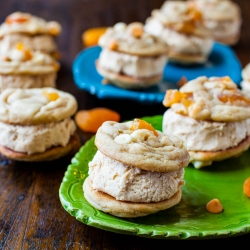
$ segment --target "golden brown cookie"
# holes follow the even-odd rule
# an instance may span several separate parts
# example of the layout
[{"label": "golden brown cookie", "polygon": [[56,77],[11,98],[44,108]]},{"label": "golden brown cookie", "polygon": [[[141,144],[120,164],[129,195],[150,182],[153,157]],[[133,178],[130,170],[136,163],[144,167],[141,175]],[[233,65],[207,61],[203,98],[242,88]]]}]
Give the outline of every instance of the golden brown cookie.
[{"label": "golden brown cookie", "polygon": [[92,188],[91,181],[88,176],[84,182],[83,187],[84,195],[86,199],[91,205],[100,210],[106,213],[108,213],[118,217],[131,218],[140,217],[155,213],[169,208],[175,205],[180,202],[182,194],[182,190],[178,190],[175,195],[173,195],[170,199],[158,202],[152,203],[138,203],[122,201],[117,200],[113,197],[105,193],[97,191]]}]

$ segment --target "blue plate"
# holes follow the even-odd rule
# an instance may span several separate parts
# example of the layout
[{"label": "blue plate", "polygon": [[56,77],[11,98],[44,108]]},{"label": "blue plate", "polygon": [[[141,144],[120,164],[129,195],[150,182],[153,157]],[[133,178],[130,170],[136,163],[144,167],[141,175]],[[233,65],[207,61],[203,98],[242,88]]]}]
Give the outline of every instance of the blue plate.
[{"label": "blue plate", "polygon": [[237,57],[231,47],[217,43],[215,43],[211,53],[206,64],[202,64],[189,66],[180,65],[168,62],[165,67],[164,70],[163,80],[155,86],[139,90],[129,90],[120,88],[110,84],[102,84],[103,77],[98,73],[95,66],[95,62],[98,58],[102,48],[98,46],[90,47],[80,52],[75,59],[72,66],[74,81],[79,89],[87,91],[101,99],[123,99],[141,102],[144,104],[154,104],[162,102],[167,89],[174,89],[178,88],[178,82],[184,75],[188,81],[200,76],[208,76],[206,77],[216,76],[220,77],[225,76],[229,76],[237,84],[239,84],[241,80],[241,75],[242,67]]}]

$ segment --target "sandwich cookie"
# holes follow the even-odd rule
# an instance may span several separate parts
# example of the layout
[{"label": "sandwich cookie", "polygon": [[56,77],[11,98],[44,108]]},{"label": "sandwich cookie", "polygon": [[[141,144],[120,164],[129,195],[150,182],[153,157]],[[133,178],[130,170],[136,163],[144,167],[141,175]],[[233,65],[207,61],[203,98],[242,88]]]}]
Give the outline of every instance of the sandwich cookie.
[{"label": "sandwich cookie", "polygon": [[96,64],[97,71],[104,77],[104,83],[110,83],[121,88],[128,89],[135,89],[146,88],[158,84],[161,80],[163,76],[163,71],[168,59],[167,55],[168,47],[164,41],[152,35],[146,33],[144,30],[143,24],[138,22],[134,22],[128,25],[124,23],[118,23],[112,27],[109,27],[103,35],[99,38],[98,43],[102,50]]},{"label": "sandwich cookie", "polygon": [[76,131],[76,126],[71,116],[75,114],[77,107],[76,99],[70,94],[53,88],[40,88],[24,89],[10,88],[3,91],[0,95],[0,153],[13,160],[22,161],[47,161],[56,159],[70,153],[75,153],[80,148],[80,141]]},{"label": "sandwich cookie", "polygon": [[170,61],[183,64],[188,64],[205,63],[210,55],[214,41],[209,30],[205,28],[202,22],[202,13],[190,5],[185,1],[179,1],[169,0],[164,2],[160,9],[155,9],[151,12],[151,16],[146,19],[145,27],[145,31],[162,39],[166,42],[169,48],[168,57]]},{"label": "sandwich cookie", "polygon": [[213,161],[219,161],[238,156],[248,149],[250,144],[250,99],[246,97],[232,80],[228,77],[200,77],[188,82],[179,89],[167,90],[163,102],[163,106],[168,107],[163,116],[163,132],[168,133],[171,131],[174,135],[185,141],[190,157],[190,162],[198,169],[205,166],[211,165]]},{"label": "sandwich cookie", "polygon": [[241,11],[239,5],[233,1],[229,0],[189,0],[189,3],[193,5],[196,9],[202,12],[202,16],[203,22],[205,27],[210,30],[213,37],[215,41],[228,45],[235,45],[238,41],[240,37],[240,30],[242,23]]},{"label": "sandwich cookie", "polygon": [[155,130],[151,125],[144,121],[136,118],[134,121],[119,123],[111,121],[104,122],[97,132],[95,139],[95,144],[98,149],[93,159],[89,164],[89,175],[83,185],[84,196],[91,205],[102,211],[116,216],[129,218],[145,216],[163,210],[170,208],[180,202],[182,195],[181,187],[185,184],[184,179],[184,168],[189,164],[189,155],[182,140],[171,135],[167,135]]}]

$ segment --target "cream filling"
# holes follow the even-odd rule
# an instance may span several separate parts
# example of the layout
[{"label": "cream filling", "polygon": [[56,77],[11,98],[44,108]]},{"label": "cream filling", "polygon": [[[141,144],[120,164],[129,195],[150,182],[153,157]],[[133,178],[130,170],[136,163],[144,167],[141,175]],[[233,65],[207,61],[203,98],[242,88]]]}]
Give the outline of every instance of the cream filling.
[{"label": "cream filling", "polygon": [[123,163],[112,159],[106,156],[99,151],[98,150],[93,159],[89,164],[89,175],[93,184],[93,188],[106,193],[114,197],[118,200],[136,202],[159,202],[170,198],[177,192],[184,183],[183,179],[184,175],[184,170],[183,168],[177,171],[166,173],[145,171],[135,167],[123,164]]},{"label": "cream filling", "polygon": [[7,123],[0,122],[0,144],[14,151],[30,154],[41,153],[54,146],[66,146],[76,129],[76,126],[73,120],[68,118],[59,122],[43,124],[26,126],[6,124]]},{"label": "cream filling", "polygon": [[185,141],[186,145],[188,151],[214,151],[223,150],[232,147],[236,146],[248,136],[250,135],[250,119],[245,120],[238,122],[212,122],[208,121],[196,120],[190,117],[181,115],[176,113],[171,109],[169,109],[164,113],[162,126],[164,133],[172,133],[176,136]]},{"label": "cream filling", "polygon": [[103,68],[114,72],[123,74],[134,77],[149,77],[157,75],[162,74],[162,73],[167,61],[167,56],[164,54],[158,56],[150,57],[143,57],[121,53],[109,50],[104,48],[100,54],[99,61],[99,65]]},{"label": "cream filling", "polygon": [[214,43],[212,39],[210,38],[204,38],[192,35],[186,35],[167,28],[157,19],[155,18],[151,18],[146,22],[145,27],[146,32],[159,37],[165,41],[168,45],[171,48],[169,49],[179,53],[190,54],[197,54],[208,55],[212,49],[213,43]]},{"label": "cream filling", "polygon": [[211,30],[214,37],[217,38],[217,37],[220,38],[224,39],[228,36],[233,36],[239,33],[241,22],[240,20],[236,20],[220,21],[209,19],[205,19],[204,22],[204,26],[210,30]]}]

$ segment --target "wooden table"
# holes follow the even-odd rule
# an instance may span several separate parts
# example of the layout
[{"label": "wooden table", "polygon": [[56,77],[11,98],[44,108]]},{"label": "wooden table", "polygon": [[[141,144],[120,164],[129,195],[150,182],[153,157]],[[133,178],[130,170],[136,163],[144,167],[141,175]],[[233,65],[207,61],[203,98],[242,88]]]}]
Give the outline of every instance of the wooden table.
[{"label": "wooden table", "polygon": [[[170,244],[176,247],[196,247],[216,247],[220,242],[223,247],[249,246],[250,234],[223,239],[194,241],[190,240],[157,240],[113,233],[88,226],[78,221],[66,212],[60,202],[58,192],[63,176],[71,159],[70,155],[55,161],[43,163],[35,163],[15,162],[2,158],[0,163],[0,249],[12,250],[17,249],[104,249],[108,250],[119,249],[132,249],[136,250],[155,249],[166,249]],[[128,23],[134,21],[144,22],[154,8],[159,8],[164,0],[135,0],[131,1],[111,0],[87,0],[83,1],[77,0],[53,0],[47,1],[43,0],[29,1],[8,0],[0,3],[0,22],[2,23],[7,15],[15,11],[29,12],[49,20],[55,20],[61,23],[63,31],[57,41],[62,54],[61,67],[57,81],[58,88],[71,93],[77,97],[79,109],[90,109],[94,107],[107,107],[119,112],[122,120],[151,115],[163,114],[165,109],[161,104],[153,105],[144,105],[133,101],[101,100],[94,96],[77,88],[73,80],[71,68],[73,60],[83,48],[81,37],[83,31],[91,27],[110,26],[120,21]],[[249,29],[250,17],[250,7],[249,0],[239,0],[238,3],[242,10],[243,22],[241,39],[237,45],[233,47],[243,67],[250,61],[250,33]],[[93,134],[85,134],[79,131],[83,143],[90,138]]]}]

